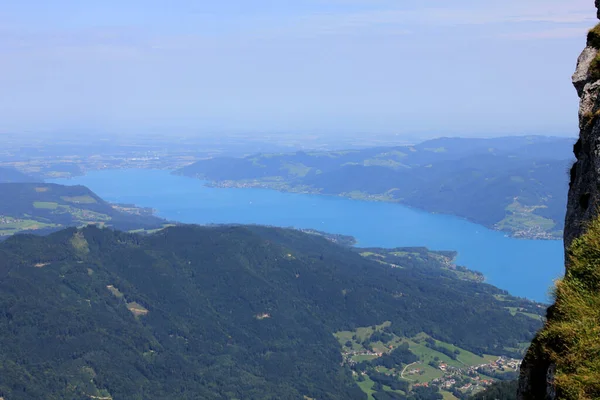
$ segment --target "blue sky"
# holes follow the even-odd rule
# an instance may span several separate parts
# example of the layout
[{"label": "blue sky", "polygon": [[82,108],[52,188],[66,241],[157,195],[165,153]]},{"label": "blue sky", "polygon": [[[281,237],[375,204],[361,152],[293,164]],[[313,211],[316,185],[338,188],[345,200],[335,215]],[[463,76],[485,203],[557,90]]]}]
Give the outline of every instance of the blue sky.
[{"label": "blue sky", "polygon": [[228,132],[280,132],[332,134],[381,133],[484,136],[528,133],[574,135],[577,130],[577,97],[570,81],[578,54],[585,45],[585,32],[596,23],[593,0],[507,0],[500,2],[477,0],[221,0],[217,1],[93,0],[0,0],[0,132],[105,131],[115,133],[186,130],[201,133]]}]

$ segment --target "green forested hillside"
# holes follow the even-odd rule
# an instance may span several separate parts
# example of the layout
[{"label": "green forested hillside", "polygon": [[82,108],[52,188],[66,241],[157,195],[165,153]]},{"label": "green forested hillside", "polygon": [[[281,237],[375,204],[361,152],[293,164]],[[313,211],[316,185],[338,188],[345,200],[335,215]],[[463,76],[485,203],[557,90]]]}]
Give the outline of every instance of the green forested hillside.
[{"label": "green forested hillside", "polygon": [[510,309],[519,305],[542,311],[540,305],[508,296],[505,292],[447,270],[447,253],[429,253],[423,249],[395,249],[389,253],[397,265],[373,260],[374,254],[385,253],[382,249],[359,250],[340,246],[320,236],[291,230],[257,227],[205,227],[185,226],[168,228],[151,235],[141,236],[92,227],[79,230],[72,228],[45,236],[14,235],[0,245],[0,397],[7,400],[108,398],[117,399],[366,399],[347,365],[342,366],[342,348],[334,334],[388,321],[387,330],[398,338],[424,334],[478,354],[518,353],[523,343],[529,341],[542,322]]},{"label": "green forested hillside", "polygon": [[54,184],[38,183],[0,183],[0,237],[22,232],[47,233],[68,226],[81,226],[94,223],[124,230],[161,228],[165,221],[152,215],[152,211],[129,206],[118,206],[109,204],[84,186],[66,186]]},{"label": "green forested hillside", "polygon": [[438,139],[411,146],[328,152],[300,152],[285,154],[261,154],[238,158],[219,158],[203,160],[175,172],[208,180],[221,187],[265,187],[280,190],[345,196],[354,198],[398,202],[430,211],[457,215],[487,226],[510,232],[516,236],[546,238],[558,238],[563,227],[567,187],[567,171],[572,159],[572,140],[564,138],[533,137],[489,139]]}]

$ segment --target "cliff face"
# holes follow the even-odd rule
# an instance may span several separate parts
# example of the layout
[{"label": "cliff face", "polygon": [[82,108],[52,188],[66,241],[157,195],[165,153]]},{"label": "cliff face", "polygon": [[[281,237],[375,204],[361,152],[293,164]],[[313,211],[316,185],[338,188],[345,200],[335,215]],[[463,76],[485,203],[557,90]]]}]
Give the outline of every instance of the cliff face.
[{"label": "cliff face", "polygon": [[[600,126],[598,122],[600,115],[600,105],[598,101],[600,94],[600,82],[597,69],[600,43],[596,43],[596,33],[594,29],[589,33],[588,45],[579,57],[576,71],[573,77],[573,83],[581,99],[579,112],[580,128],[580,137],[573,150],[578,161],[572,166],[565,230],[565,247],[568,248],[574,239],[582,234],[587,223],[597,215],[597,208],[600,202]],[[600,7],[600,0],[595,1]]]},{"label": "cliff face", "polygon": [[[564,332],[558,333],[557,325],[564,329],[567,320],[573,320],[576,308],[569,308],[572,297],[585,298],[600,293],[596,287],[592,289],[586,288],[583,294],[571,289],[577,285],[587,286],[586,277],[576,270],[578,262],[573,258],[575,253],[579,255],[597,252],[598,247],[587,247],[593,240],[585,237],[583,245],[578,239],[584,235],[592,222],[598,217],[600,208],[600,25],[588,33],[587,45],[579,57],[573,83],[580,98],[579,118],[580,136],[573,149],[577,160],[570,171],[570,186],[564,234],[566,254],[566,275],[564,280],[558,284],[556,291],[556,303],[548,309],[547,324],[532,343],[521,368],[518,398],[522,400],[538,400],[573,398],[592,398],[579,387],[580,392],[566,393],[560,382],[563,377],[564,366],[557,361],[568,355],[571,350],[568,345],[570,338],[564,338]],[[598,11],[597,15],[600,20],[600,0],[594,0]],[[580,333],[575,329],[572,333],[577,341]],[[594,329],[598,329],[597,318]],[[567,308],[573,315],[568,315]],[[581,248],[585,248],[583,254]]]}]

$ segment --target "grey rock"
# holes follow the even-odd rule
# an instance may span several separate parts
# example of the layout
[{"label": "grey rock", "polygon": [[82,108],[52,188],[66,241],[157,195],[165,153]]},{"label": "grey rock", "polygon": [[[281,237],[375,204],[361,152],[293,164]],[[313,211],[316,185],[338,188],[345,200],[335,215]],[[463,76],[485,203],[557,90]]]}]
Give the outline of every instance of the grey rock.
[{"label": "grey rock", "polygon": [[552,399],[552,400],[556,398],[556,392],[554,386],[554,382],[556,371],[556,365],[552,364],[548,367],[548,368],[546,372],[546,396],[548,399]]},{"label": "grey rock", "polygon": [[597,49],[587,46],[581,54],[578,59],[577,66],[575,73],[572,78],[573,83],[576,89],[579,96],[581,97],[585,86],[588,82],[590,78],[589,75],[589,69],[592,61],[598,53]]},{"label": "grey rock", "polygon": [[580,136],[574,150],[577,161],[572,167],[566,217],[566,222],[564,234],[565,248],[569,248],[573,240],[583,234],[586,228],[586,224],[598,215],[598,208],[600,204],[600,134],[599,115],[600,106],[598,102],[600,95],[600,81],[585,84],[581,97],[579,114],[580,118]]}]

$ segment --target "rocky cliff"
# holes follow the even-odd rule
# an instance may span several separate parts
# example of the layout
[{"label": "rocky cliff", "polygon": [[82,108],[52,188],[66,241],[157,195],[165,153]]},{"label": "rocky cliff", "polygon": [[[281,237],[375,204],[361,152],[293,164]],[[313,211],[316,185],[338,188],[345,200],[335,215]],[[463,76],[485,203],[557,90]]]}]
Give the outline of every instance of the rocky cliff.
[{"label": "rocky cliff", "polygon": [[[521,368],[518,398],[524,400],[569,399],[591,399],[600,397],[600,353],[594,354],[600,341],[600,317],[599,313],[600,295],[600,224],[598,218],[600,201],[600,24],[589,32],[586,47],[579,57],[573,83],[580,98],[579,118],[580,124],[580,137],[573,149],[577,160],[570,171],[570,186],[564,234],[566,254],[566,276],[555,288],[556,303],[548,309],[547,324],[532,343]],[[596,5],[600,20],[600,0],[595,0]]]}]

